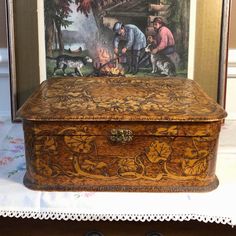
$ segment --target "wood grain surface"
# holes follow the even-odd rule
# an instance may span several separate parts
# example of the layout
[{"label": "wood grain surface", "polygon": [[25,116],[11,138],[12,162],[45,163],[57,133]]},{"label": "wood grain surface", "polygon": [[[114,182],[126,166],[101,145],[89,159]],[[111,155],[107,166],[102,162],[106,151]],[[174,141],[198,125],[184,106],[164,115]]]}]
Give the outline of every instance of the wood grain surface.
[{"label": "wood grain surface", "polygon": [[218,181],[215,175],[216,158],[221,121],[226,115],[225,111],[204,93],[194,81],[178,78],[141,79],[129,78],[69,78],[65,79],[53,79],[45,82],[22,107],[19,113],[23,120],[25,138],[27,169],[24,182],[27,187],[37,190],[55,190],[64,191],[68,190],[105,191],[161,191],[169,191],[173,192],[186,191],[209,191],[217,187]]},{"label": "wood grain surface", "polygon": [[[80,190],[115,191],[203,191],[215,189],[218,183],[215,176],[215,169],[218,138],[221,122],[215,122],[214,124],[204,123],[198,126],[188,125],[187,127],[192,129],[185,130],[181,125],[174,125],[146,124],[119,124],[119,122],[114,122],[107,125],[104,122],[102,127],[97,121],[97,125],[83,124],[70,122],[65,125],[58,122],[56,126],[50,122],[39,125],[34,122],[24,123],[25,139],[26,145],[27,173],[25,179],[25,185],[33,189],[46,190]],[[110,131],[118,127],[118,130],[131,130],[134,136],[128,141],[112,140],[112,134]],[[101,134],[97,133],[99,129],[102,130]],[[57,133],[51,134],[52,130]]]},{"label": "wood grain surface", "polygon": [[139,78],[110,77],[104,78],[56,78],[45,81],[28,101],[20,109],[19,114],[23,119],[39,121],[45,120],[76,121],[90,121],[92,120],[101,121],[164,121],[199,122],[204,121],[206,122],[222,120],[226,116],[226,112],[213,100],[203,91],[195,81],[183,78],[155,78],[151,77]]}]

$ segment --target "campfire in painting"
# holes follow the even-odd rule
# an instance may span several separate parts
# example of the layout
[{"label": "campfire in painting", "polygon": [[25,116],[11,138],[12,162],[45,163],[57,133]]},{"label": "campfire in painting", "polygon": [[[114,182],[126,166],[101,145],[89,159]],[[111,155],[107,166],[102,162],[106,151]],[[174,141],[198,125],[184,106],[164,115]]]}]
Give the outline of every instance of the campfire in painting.
[{"label": "campfire in painting", "polygon": [[121,64],[119,63],[120,59],[118,56],[112,57],[112,55],[109,51],[109,50],[103,47],[98,47],[96,50],[96,57],[94,61],[94,70],[95,70],[97,75],[100,76],[124,76],[125,72],[125,71]]}]

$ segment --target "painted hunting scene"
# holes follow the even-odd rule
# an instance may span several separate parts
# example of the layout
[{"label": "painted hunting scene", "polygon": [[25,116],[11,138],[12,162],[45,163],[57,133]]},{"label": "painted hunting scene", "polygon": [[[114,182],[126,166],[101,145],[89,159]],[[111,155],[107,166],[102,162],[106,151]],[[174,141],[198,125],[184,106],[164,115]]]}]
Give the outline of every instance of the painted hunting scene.
[{"label": "painted hunting scene", "polygon": [[148,77],[152,76],[157,77],[163,76],[170,77],[176,76],[187,77],[188,63],[189,30],[190,12],[190,0],[44,0],[45,37],[46,55],[47,78],[63,76],[82,76],[86,77],[95,76],[101,77],[105,76]]}]

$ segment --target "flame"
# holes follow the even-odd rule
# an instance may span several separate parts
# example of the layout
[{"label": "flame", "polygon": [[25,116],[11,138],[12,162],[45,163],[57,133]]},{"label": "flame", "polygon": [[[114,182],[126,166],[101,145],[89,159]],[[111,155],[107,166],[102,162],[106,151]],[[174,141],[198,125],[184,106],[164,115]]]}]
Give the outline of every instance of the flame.
[{"label": "flame", "polygon": [[111,54],[107,48],[102,48],[102,47],[96,49],[96,57],[94,61],[94,67],[99,70],[100,70],[101,75],[106,76],[123,76],[125,73],[124,69],[118,62],[118,58],[117,61],[113,61],[112,58]]},{"label": "flame", "polygon": [[125,74],[124,71],[124,69],[119,65],[115,67],[105,66],[104,69],[103,67],[101,71],[102,75],[115,76],[121,76]]}]

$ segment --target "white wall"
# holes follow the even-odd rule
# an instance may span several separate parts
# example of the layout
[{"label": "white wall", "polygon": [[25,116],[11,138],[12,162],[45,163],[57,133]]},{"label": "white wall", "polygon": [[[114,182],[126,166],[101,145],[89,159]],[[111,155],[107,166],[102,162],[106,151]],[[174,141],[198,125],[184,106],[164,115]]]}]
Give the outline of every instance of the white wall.
[{"label": "white wall", "polygon": [[10,103],[10,86],[9,77],[8,62],[8,58],[7,49],[3,48],[0,48],[0,116],[10,116],[11,113],[10,112],[11,108]]},{"label": "white wall", "polygon": [[8,60],[7,44],[7,40],[6,33],[7,35],[6,28],[6,22],[5,5],[5,1],[0,0],[0,117],[3,116],[10,116],[10,83],[9,79]]},{"label": "white wall", "polygon": [[228,65],[228,74],[227,85],[226,104],[226,110],[228,114],[228,115],[227,119],[232,120],[236,120],[236,49],[232,50],[230,48],[229,52]]}]

